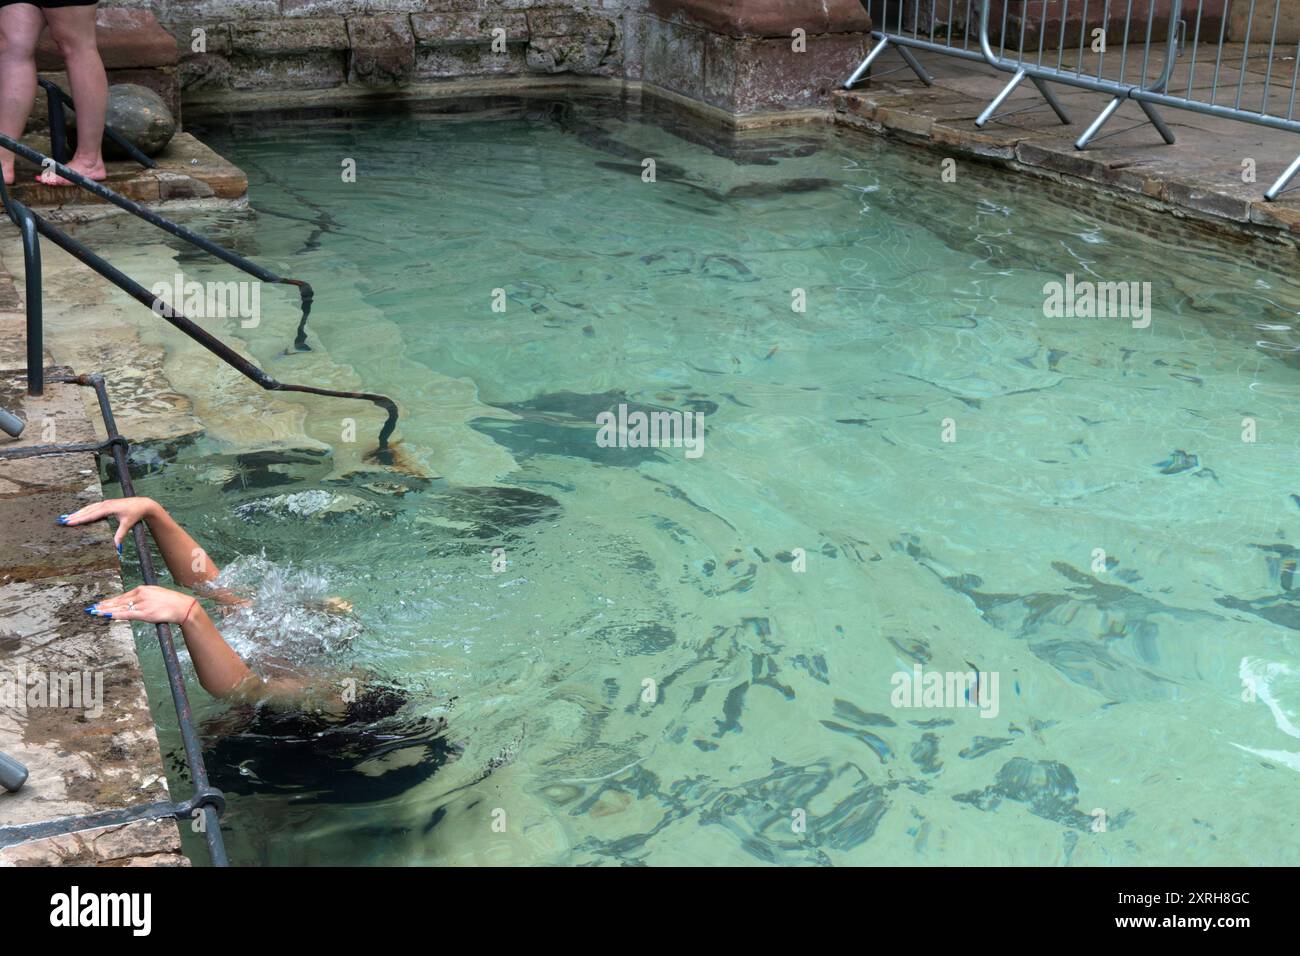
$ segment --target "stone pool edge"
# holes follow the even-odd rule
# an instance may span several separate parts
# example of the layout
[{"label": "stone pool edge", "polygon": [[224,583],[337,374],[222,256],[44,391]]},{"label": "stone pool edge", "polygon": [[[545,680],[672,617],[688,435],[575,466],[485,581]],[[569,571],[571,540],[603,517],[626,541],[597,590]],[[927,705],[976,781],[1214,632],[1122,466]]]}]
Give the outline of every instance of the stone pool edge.
[{"label": "stone pool edge", "polygon": [[[87,617],[81,609],[101,596],[123,590],[120,566],[107,523],[74,530],[57,525],[55,517],[103,497],[96,457],[84,453],[10,461],[0,471],[0,541],[14,558],[0,573],[0,663],[13,690],[21,673],[25,691],[45,675],[78,675],[99,682],[100,713],[53,706],[7,706],[0,714],[0,749],[28,767],[29,779],[17,793],[0,792],[0,825],[29,824],[170,799],[158,738],[131,626],[124,622],[107,623]],[[22,350],[25,323],[10,276],[0,265],[0,390],[4,406],[29,422],[22,439],[0,438],[0,447],[98,440],[82,387],[69,384],[47,384],[44,397],[26,397]],[[0,867],[43,866],[187,866],[176,821],[164,818],[89,829],[0,847]]]}]

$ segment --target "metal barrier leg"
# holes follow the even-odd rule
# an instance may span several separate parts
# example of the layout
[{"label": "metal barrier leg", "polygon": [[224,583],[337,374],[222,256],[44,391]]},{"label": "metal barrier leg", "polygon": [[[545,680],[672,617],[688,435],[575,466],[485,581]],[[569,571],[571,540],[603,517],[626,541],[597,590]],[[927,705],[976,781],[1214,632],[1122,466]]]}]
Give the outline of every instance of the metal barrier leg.
[{"label": "metal barrier leg", "polygon": [[1093,121],[1074,145],[1077,151],[1085,149],[1090,141],[1110,118],[1124,101],[1125,97],[1114,97],[1105,108]]},{"label": "metal barrier leg", "polygon": [[889,42],[887,38],[880,38],[876,44],[844,83],[844,89],[852,89],[867,71],[871,65],[888,46]]},{"label": "metal barrier leg", "polygon": [[[977,127],[982,128],[993,118],[1006,99],[1027,76],[1025,69],[1018,69],[1006,85],[974,122]],[[1064,125],[1069,125],[1071,121],[1063,106],[1045,82],[1035,76],[1029,78]]]},{"label": "metal barrier leg", "polygon": [[1012,78],[974,122],[977,127],[981,128],[990,120],[1006,99],[1026,77],[1026,72],[1022,69],[1016,71]]},{"label": "metal barrier leg", "polygon": [[1053,110],[1064,125],[1070,125],[1071,121],[1060,102],[1047,84],[1038,78],[1034,77],[1032,81],[1038,90]]},{"label": "metal barrier leg", "polygon": [[933,86],[933,81],[928,73],[916,58],[914,54],[904,46],[899,46],[898,49],[901,56],[922,82],[927,86]]},{"label": "metal barrier leg", "polygon": [[1154,106],[1142,100],[1138,100],[1139,105],[1153,125],[1167,144],[1171,145],[1175,143],[1175,137],[1173,133]]},{"label": "metal barrier leg", "polygon": [[3,431],[14,438],[20,437],[25,427],[25,423],[16,416],[0,407],[0,431]]},{"label": "metal barrier leg", "polygon": [[[1128,97],[1116,96],[1096,118],[1074,145],[1077,150],[1083,150]],[[1141,99],[1135,100],[1167,144],[1174,144],[1175,136],[1153,105]]]},{"label": "metal barrier leg", "polygon": [[1269,188],[1264,195],[1265,200],[1270,201],[1274,201],[1285,188],[1290,181],[1300,170],[1300,156],[1297,157],[1286,170]]},{"label": "metal barrier leg", "polygon": [[844,83],[844,89],[852,89],[862,78],[875,60],[891,45],[895,47],[905,62],[926,86],[933,86],[933,81],[931,77],[914,55],[906,46],[899,44],[891,44],[888,37],[880,36],[877,43]]}]

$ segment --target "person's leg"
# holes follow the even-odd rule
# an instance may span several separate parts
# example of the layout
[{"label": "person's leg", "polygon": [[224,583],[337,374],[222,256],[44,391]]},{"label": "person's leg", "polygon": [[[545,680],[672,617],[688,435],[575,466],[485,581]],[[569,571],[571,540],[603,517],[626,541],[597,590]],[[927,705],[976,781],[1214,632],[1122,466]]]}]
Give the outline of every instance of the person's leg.
[{"label": "person's leg", "polygon": [[[94,181],[107,178],[101,151],[108,97],[106,73],[96,44],[96,5],[88,5],[46,8],[42,11],[54,39],[65,59],[76,117],[77,141],[76,153],[66,165]],[[44,184],[67,185],[67,181],[46,169],[40,178]]]},{"label": "person's leg", "polygon": [[[16,140],[21,138],[35,101],[36,82],[35,49],[45,22],[41,12],[36,6],[24,2],[0,6],[0,132]],[[6,184],[12,184],[14,179],[14,154],[7,150],[0,150],[0,164]]]}]

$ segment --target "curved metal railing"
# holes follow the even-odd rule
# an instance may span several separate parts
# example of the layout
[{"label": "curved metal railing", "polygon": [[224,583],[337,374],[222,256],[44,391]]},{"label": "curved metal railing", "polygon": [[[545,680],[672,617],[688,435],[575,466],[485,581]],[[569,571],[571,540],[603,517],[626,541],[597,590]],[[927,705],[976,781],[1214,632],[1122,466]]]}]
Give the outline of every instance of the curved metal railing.
[{"label": "curved metal railing", "polygon": [[[384,410],[386,415],[374,454],[382,461],[391,460],[388,443],[400,416],[395,401],[379,393],[351,391],[280,382],[160,298],[12,197],[0,182],[0,199],[8,216],[21,231],[24,247],[27,311],[28,392],[36,396],[43,388],[41,273],[38,235],[46,237],[147,307],[262,388],[271,391],[287,391],[368,401]],[[68,181],[262,281],[295,286],[300,294],[301,316],[295,336],[294,350],[307,351],[306,326],[315,294],[306,280],[282,277],[82,175],[51,158],[0,133],[0,146],[60,175]]]},{"label": "curved metal railing", "polygon": [[[43,77],[38,77],[38,83],[46,92],[52,157],[58,162],[66,162],[70,157],[67,144],[67,121],[65,109],[74,109],[74,100],[55,83]],[[133,144],[110,126],[104,125],[104,136],[112,141],[132,159],[144,168],[156,168],[156,162],[144,154]]]}]

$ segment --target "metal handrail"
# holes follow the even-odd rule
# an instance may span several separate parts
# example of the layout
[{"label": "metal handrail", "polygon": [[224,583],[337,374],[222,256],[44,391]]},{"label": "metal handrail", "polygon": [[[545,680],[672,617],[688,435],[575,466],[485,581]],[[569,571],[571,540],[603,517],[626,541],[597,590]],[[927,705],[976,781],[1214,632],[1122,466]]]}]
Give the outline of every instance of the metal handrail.
[{"label": "metal handrail", "polygon": [[[38,76],[38,83],[46,91],[52,156],[57,162],[66,162],[70,157],[67,145],[67,127],[65,107],[75,109],[73,98],[52,81]],[[106,123],[103,134],[130,156],[136,162],[145,168],[153,169],[157,167],[157,163],[143,153],[132,143]]]},{"label": "metal handrail", "polygon": [[[27,315],[28,393],[39,396],[43,388],[41,270],[38,234],[47,238],[136,299],[265,390],[288,391],[368,401],[385,410],[387,417],[379,435],[375,454],[382,462],[391,460],[388,441],[396,427],[399,412],[393,399],[379,393],[338,390],[279,382],[214,336],[194,323],[175,308],[12,197],[0,181],[0,197],[7,215],[22,232],[27,290]],[[163,230],[194,245],[262,281],[296,286],[299,290],[302,314],[295,337],[295,350],[306,350],[306,325],[314,296],[313,288],[304,280],[282,277],[169,220],[10,137],[0,134],[0,146],[60,175],[67,180]]]},{"label": "metal handrail", "polygon": [[[0,846],[74,833],[90,829],[155,819],[202,820],[201,828],[213,866],[223,867],[230,865],[220,828],[220,818],[226,807],[224,795],[211,785],[206,769],[170,625],[159,622],[156,630],[180,731],[186,762],[195,793],[185,802],[165,801],[30,824],[0,827]],[[101,444],[85,443],[31,446],[15,449],[0,449],[0,460],[91,451],[111,453],[124,497],[135,496],[128,460],[129,444],[117,429],[102,374],[76,376],[55,376],[51,381],[91,387],[95,392],[108,440]],[[142,521],[131,529],[145,585],[157,585],[157,577]]]}]

